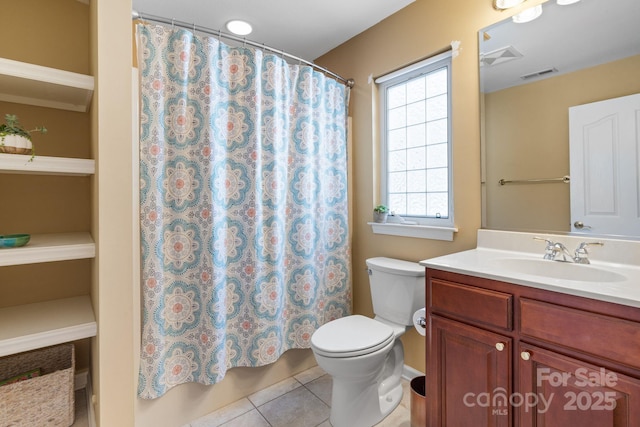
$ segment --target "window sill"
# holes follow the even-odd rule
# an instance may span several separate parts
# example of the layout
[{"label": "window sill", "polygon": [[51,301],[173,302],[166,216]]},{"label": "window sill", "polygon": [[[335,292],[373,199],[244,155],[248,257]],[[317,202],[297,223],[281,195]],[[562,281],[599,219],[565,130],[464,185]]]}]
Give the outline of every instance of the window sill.
[{"label": "window sill", "polygon": [[382,223],[368,222],[375,234],[382,234],[418,238],[440,240],[453,241],[453,234],[459,230],[454,227],[441,227],[421,225],[404,224],[394,223]]}]

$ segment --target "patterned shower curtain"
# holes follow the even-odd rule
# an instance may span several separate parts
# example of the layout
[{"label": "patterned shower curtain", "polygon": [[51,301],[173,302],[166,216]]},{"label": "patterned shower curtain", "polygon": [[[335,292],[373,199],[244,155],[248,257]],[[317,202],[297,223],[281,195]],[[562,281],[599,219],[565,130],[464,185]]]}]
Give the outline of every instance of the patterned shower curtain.
[{"label": "patterned shower curtain", "polygon": [[138,394],[143,398],[157,398],[176,385],[188,382],[212,384],[222,380],[228,368],[272,364],[287,349],[310,347],[311,334],[322,324],[351,313],[350,252],[348,226],[346,127],[349,91],[344,85],[306,66],[290,65],[279,56],[243,47],[230,47],[214,37],[204,37],[183,29],[141,23],[137,28],[141,96],[140,179],[143,323]]}]

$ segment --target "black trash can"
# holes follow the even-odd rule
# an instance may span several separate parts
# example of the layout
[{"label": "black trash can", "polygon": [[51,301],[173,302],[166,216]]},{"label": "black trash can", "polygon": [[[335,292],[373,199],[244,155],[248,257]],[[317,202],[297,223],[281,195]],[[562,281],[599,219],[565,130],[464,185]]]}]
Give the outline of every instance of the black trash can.
[{"label": "black trash can", "polygon": [[426,391],[425,376],[419,376],[414,378],[410,382],[411,392],[410,409],[411,415],[410,417],[411,427],[426,427],[426,421],[427,410],[426,399]]}]

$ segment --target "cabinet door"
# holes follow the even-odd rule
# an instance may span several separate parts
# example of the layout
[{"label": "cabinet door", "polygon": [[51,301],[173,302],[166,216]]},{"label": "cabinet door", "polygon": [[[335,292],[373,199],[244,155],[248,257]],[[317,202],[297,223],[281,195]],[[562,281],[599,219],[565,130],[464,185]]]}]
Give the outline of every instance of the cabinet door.
[{"label": "cabinet door", "polygon": [[432,427],[457,427],[512,426],[512,416],[507,402],[511,394],[512,346],[510,338],[461,323],[431,315],[430,320],[430,338],[427,379],[428,383],[427,398],[429,402],[428,425]]},{"label": "cabinet door", "polygon": [[521,427],[564,426],[597,427],[633,427],[640,426],[640,380],[610,371],[563,355],[526,344],[520,344],[519,372],[520,390],[519,395],[523,397],[523,404],[515,409]]}]

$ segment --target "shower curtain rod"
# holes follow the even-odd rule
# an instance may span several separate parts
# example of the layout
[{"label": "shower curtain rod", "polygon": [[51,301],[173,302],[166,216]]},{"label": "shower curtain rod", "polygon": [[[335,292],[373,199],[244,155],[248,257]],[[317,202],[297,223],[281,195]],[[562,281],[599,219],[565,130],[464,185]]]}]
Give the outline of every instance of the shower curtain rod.
[{"label": "shower curtain rod", "polygon": [[132,11],[132,20],[152,21],[160,23],[169,24],[196,31],[208,34],[213,36],[222,37],[246,44],[275,53],[288,58],[308,65],[341,81],[345,83],[349,88],[353,88],[355,84],[355,79],[346,79],[335,73],[325,68],[306,60],[287,53],[283,51],[237,36],[217,30],[217,31],[209,28],[198,26],[194,23],[189,23],[157,16],[145,14],[136,11]]}]

